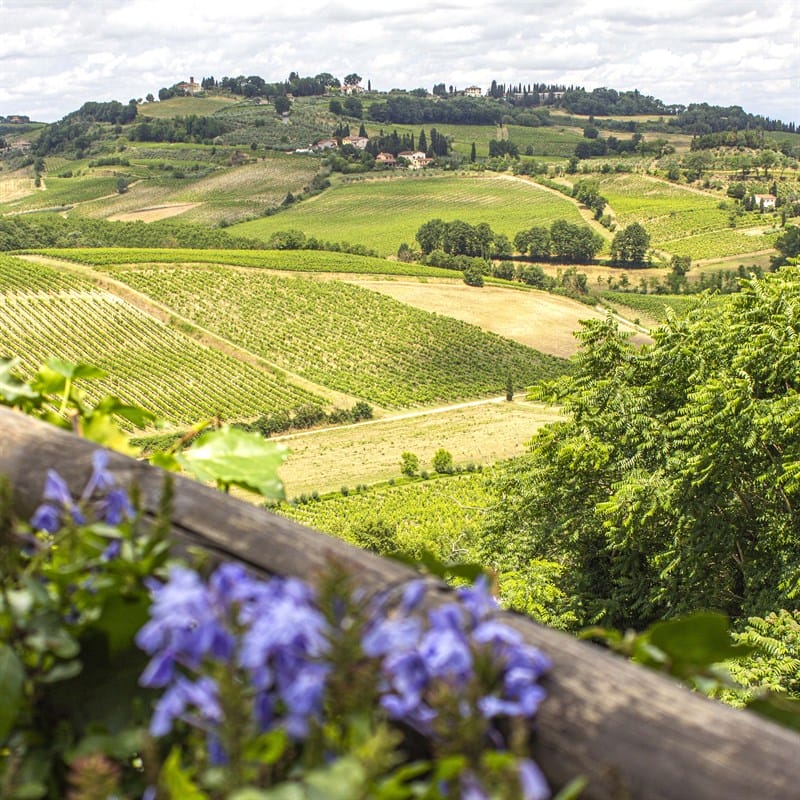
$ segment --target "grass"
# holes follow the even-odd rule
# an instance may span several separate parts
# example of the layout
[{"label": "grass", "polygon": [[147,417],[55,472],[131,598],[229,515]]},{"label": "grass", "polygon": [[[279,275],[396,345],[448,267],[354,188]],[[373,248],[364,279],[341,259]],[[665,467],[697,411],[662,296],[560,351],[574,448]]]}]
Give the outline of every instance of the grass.
[{"label": "grass", "polygon": [[240,98],[220,96],[212,97],[176,97],[163,101],[143,104],[139,106],[137,121],[144,117],[149,117],[158,119],[192,115],[203,116],[209,116],[219,111],[230,107],[240,101]]},{"label": "grass", "polygon": [[635,222],[642,224],[650,234],[652,245],[673,254],[689,255],[694,259],[739,255],[768,249],[773,247],[775,236],[761,234],[756,226],[763,227],[763,217],[753,213],[733,218],[725,200],[712,194],[641,175],[626,174],[599,178],[600,191],[607,198],[619,225],[623,227]]},{"label": "grass", "polygon": [[412,263],[406,263],[367,256],[328,251],[256,250],[175,249],[129,248],[74,248],[64,249],[50,248],[30,252],[93,266],[103,266],[146,264],[208,264],[255,268],[290,272],[339,273],[399,276],[414,276],[424,278],[452,278],[461,274],[454,271]]},{"label": "grass", "polygon": [[559,218],[576,224],[583,221],[578,209],[569,199],[560,197],[531,182],[491,174],[441,175],[432,176],[394,177],[356,181],[333,187],[322,194],[273,216],[233,226],[231,232],[240,235],[266,239],[276,231],[296,228],[323,240],[358,242],[384,255],[394,254],[402,242],[414,244],[416,231],[424,222],[437,217],[447,220],[460,219],[471,224],[487,222],[496,233],[502,233],[512,238],[518,231],[536,224],[547,225]]},{"label": "grass", "polygon": [[[132,163],[130,168],[117,168],[126,172],[139,172],[143,180],[131,186],[127,193],[84,205],[75,212],[85,216],[108,218],[125,214],[125,219],[135,219],[137,211],[160,206],[198,204],[180,213],[182,220],[212,225],[226,224],[262,215],[264,211],[279,206],[289,192],[299,194],[315,175],[319,167],[318,160],[277,152],[266,152],[257,157],[251,154],[247,162],[237,166],[230,166],[230,158],[225,148],[212,154],[210,149],[193,145],[180,147],[135,148],[123,155]],[[174,172],[160,169],[166,163],[180,169],[185,177],[177,179]]]},{"label": "grass", "polygon": [[290,457],[279,471],[289,497],[316,491],[323,493],[337,491],[343,486],[353,489],[360,484],[370,484],[400,477],[401,453],[408,451],[418,455],[421,469],[433,472],[431,462],[436,450],[443,448],[451,452],[456,465],[465,465],[470,462],[486,465],[521,454],[525,451],[525,445],[541,426],[557,419],[557,411],[552,407],[516,401],[474,405],[438,413],[373,421],[366,424],[303,434],[283,439],[290,449]]},{"label": "grass", "polygon": [[478,292],[461,281],[422,282],[418,280],[371,280],[367,278],[353,278],[351,282],[388,295],[399,301],[435,313],[446,314],[552,355],[567,358],[577,351],[579,343],[574,334],[580,327],[581,319],[604,319],[604,314],[587,305],[566,297],[520,287],[485,286]]},{"label": "grass", "polygon": [[0,204],[0,214],[11,212],[31,211],[41,209],[67,206],[91,200],[108,195],[113,195],[117,193],[117,178],[112,176],[99,176],[95,175],[66,178],[53,177],[45,175],[45,189],[37,190],[21,198]]},{"label": "grass", "polygon": [[680,316],[696,307],[700,301],[700,295],[676,295],[640,294],[632,292],[623,292],[605,291],[600,294],[601,298],[616,308],[622,307],[627,316],[634,317],[641,315],[650,320],[660,323],[666,321],[669,308]]}]

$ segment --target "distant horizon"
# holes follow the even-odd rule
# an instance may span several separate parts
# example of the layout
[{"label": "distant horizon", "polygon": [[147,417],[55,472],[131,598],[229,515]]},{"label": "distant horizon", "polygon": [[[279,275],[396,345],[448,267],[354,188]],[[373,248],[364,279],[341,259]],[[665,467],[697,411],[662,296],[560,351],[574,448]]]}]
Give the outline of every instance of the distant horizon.
[{"label": "distant horizon", "polygon": [[[652,97],[662,102],[665,107],[678,106],[688,107],[692,105],[705,103],[711,106],[732,107],[739,106],[744,112],[786,124],[794,122],[800,129],[800,108],[797,118],[785,118],[766,113],[735,103],[723,105],[704,99],[695,99],[687,101],[670,101],[637,87],[622,89],[612,86],[587,86],[579,84],[572,84],[557,80],[542,81],[513,79],[507,81],[494,79],[500,85],[526,85],[537,83],[551,85],[563,85],[568,88],[583,89],[588,92],[601,88],[614,90],[620,93],[638,91],[640,95]],[[0,117],[28,116],[31,123],[50,124],[77,110],[86,102],[109,102],[116,101],[126,104],[133,100],[142,101],[142,105],[148,104],[145,99],[148,93],[154,95],[154,103],[160,102],[157,95],[160,88],[168,88],[193,78],[199,84],[204,78],[213,76],[218,81],[224,77],[237,77],[243,73],[232,74],[224,73],[217,75],[194,74],[168,81],[155,88],[149,88],[146,92],[125,98],[102,95],[98,97],[88,97],[73,108],[51,119],[38,119],[23,111],[12,110],[7,112],[0,110]],[[457,94],[472,86],[479,86],[482,91],[482,97],[487,97],[491,86],[491,82],[486,86],[467,81],[460,83],[443,80],[435,83],[444,83],[449,89],[451,85]],[[408,92],[422,88],[432,95],[433,85],[429,87],[418,84],[406,87],[394,86],[388,88],[376,87],[373,83],[371,90],[377,93],[388,93],[395,90]],[[283,82],[288,78],[288,73],[285,77],[272,79],[261,75],[268,84]],[[320,72],[298,73],[303,77],[311,77],[330,70],[321,70]],[[364,77],[361,84],[366,89],[368,78]],[[341,81],[343,77],[333,75]],[[642,114],[646,117],[654,114]],[[254,76],[258,73],[247,73]]]},{"label": "distant horizon", "polygon": [[339,78],[356,71],[378,91],[424,87],[429,92],[436,83],[488,88],[494,78],[498,83],[560,83],[592,89],[602,87],[654,96],[668,105],[702,103],[725,107],[734,106],[771,119],[800,124],[800,4],[790,2],[755,8],[750,0],[672,0],[668,6],[648,7],[625,0],[608,0],[602,6],[589,0],[521,0],[510,7],[496,0],[408,0],[399,8],[365,8],[318,0],[261,11],[236,0],[223,5],[209,0],[120,0],[112,5],[100,0],[0,0],[0,115],[24,114],[37,121],[54,122],[86,102],[136,99],[190,77],[259,75],[269,82],[285,80],[292,71],[311,76],[327,71]]}]

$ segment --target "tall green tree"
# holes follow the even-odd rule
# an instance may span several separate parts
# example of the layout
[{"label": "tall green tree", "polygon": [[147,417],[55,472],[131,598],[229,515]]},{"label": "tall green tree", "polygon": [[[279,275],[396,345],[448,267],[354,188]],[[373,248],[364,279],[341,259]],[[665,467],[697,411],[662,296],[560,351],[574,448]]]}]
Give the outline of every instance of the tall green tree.
[{"label": "tall green tree", "polygon": [[791,266],[761,280],[749,279],[739,293],[716,302],[708,298],[684,318],[673,317],[653,333],[654,345],[636,349],[610,320],[585,323],[573,375],[540,395],[562,402],[567,418],[538,432],[527,454],[506,464],[496,479],[497,503],[483,532],[483,561],[501,570],[524,569],[531,559],[546,558],[564,565],[559,585],[570,597],[579,624],[601,621],[617,626],[642,628],[655,620],[702,608],[723,611],[736,619],[793,606],[800,591],[800,553],[795,545],[800,518],[800,321],[800,268]]},{"label": "tall green tree", "polygon": [[650,243],[650,237],[645,228],[639,222],[635,222],[615,234],[611,247],[612,259],[619,264],[627,266],[640,266],[645,263]]}]

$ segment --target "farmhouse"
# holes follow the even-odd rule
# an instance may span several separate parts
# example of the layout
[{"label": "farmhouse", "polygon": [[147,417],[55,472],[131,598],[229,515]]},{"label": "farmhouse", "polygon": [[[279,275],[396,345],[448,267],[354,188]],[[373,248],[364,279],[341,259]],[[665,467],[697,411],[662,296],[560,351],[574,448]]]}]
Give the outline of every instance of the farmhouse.
[{"label": "farmhouse", "polygon": [[469,86],[463,92],[465,96],[472,97],[482,97],[482,89],[477,86]]},{"label": "farmhouse", "polygon": [[347,84],[341,87],[341,92],[346,95],[356,95],[364,93],[365,90],[360,84],[350,85]]},{"label": "farmhouse", "polygon": [[393,154],[384,152],[379,152],[375,158],[375,163],[380,164],[386,166],[394,166],[397,164],[397,160]]},{"label": "farmhouse", "polygon": [[339,145],[335,139],[328,138],[319,140],[314,146],[316,150],[320,150],[333,149]]},{"label": "farmhouse", "polygon": [[194,95],[202,91],[201,85],[195,82],[193,75],[189,80],[189,82],[182,82],[174,86],[177,90],[189,95]]},{"label": "farmhouse", "polygon": [[421,151],[403,151],[398,154],[398,159],[404,160],[410,169],[420,169],[432,162],[432,159],[427,158],[426,154]]},{"label": "farmhouse", "polygon": [[775,195],[771,194],[756,194],[754,197],[754,207],[763,211],[775,209],[777,199]]},{"label": "farmhouse", "polygon": [[360,150],[365,150],[367,146],[368,142],[368,138],[360,136],[347,136],[342,138],[342,145],[348,144]]}]

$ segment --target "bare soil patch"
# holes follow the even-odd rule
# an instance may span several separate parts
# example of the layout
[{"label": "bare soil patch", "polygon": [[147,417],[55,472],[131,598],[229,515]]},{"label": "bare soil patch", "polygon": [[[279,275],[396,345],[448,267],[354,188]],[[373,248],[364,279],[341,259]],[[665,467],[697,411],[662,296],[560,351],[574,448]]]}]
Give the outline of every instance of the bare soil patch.
[{"label": "bare soil patch", "polygon": [[35,190],[33,179],[27,176],[23,177],[17,175],[6,177],[0,180],[0,202],[9,202],[32,194]]},{"label": "bare soil patch", "polygon": [[167,204],[155,207],[145,208],[140,209],[130,212],[126,212],[113,215],[107,218],[112,221],[140,221],[149,222],[161,220],[173,217],[195,208],[202,204],[198,202],[193,203],[183,203]]},{"label": "bare soil patch", "polygon": [[527,291],[488,285],[478,289],[459,282],[384,281],[349,277],[350,282],[388,295],[399,301],[429,311],[456,318],[552,355],[568,357],[576,352],[579,344],[573,333],[580,329],[580,320],[603,319],[605,314],[568,298],[533,290]]},{"label": "bare soil patch", "polygon": [[558,419],[559,411],[555,407],[515,400],[512,404],[504,401],[462,406],[411,417],[404,415],[371,423],[321,431],[299,436],[286,437],[285,442],[290,447],[290,456],[279,472],[289,498],[303,493],[336,491],[345,485],[352,490],[359,484],[369,484],[400,476],[401,453],[408,451],[419,456],[421,468],[432,472],[431,460],[439,447],[450,451],[456,464],[477,463],[487,465],[524,453],[526,444],[541,426]]}]

